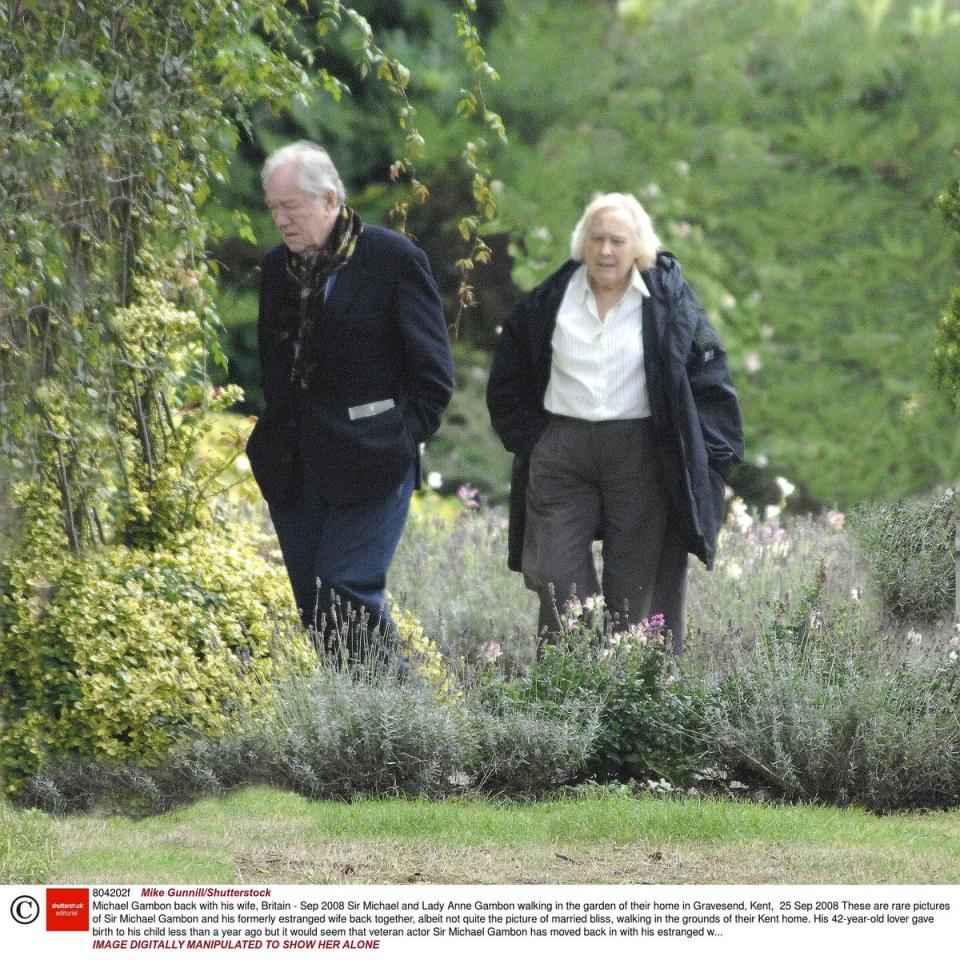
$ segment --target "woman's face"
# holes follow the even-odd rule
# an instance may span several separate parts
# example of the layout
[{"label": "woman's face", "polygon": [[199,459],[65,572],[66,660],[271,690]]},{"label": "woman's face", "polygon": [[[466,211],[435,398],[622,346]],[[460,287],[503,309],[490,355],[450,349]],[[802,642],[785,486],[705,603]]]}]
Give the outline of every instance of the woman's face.
[{"label": "woman's face", "polygon": [[599,210],[593,216],[588,227],[584,251],[588,277],[593,288],[616,291],[626,287],[638,254],[635,230],[631,217],[624,209],[612,207]]}]

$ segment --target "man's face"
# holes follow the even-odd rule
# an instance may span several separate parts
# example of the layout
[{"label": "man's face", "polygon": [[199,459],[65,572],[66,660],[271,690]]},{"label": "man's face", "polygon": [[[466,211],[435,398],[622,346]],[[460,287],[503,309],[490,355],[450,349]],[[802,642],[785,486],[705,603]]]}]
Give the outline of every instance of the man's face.
[{"label": "man's face", "polygon": [[584,250],[588,276],[592,286],[596,288],[618,290],[626,286],[637,256],[635,229],[631,218],[627,212],[619,208],[614,207],[599,210],[593,216],[589,225]]},{"label": "man's face", "polygon": [[293,164],[287,164],[274,171],[265,185],[265,200],[285,244],[291,252],[302,255],[321,248],[326,244],[339,211],[336,192],[332,189],[322,196],[316,196],[307,192],[299,185],[297,167]]}]

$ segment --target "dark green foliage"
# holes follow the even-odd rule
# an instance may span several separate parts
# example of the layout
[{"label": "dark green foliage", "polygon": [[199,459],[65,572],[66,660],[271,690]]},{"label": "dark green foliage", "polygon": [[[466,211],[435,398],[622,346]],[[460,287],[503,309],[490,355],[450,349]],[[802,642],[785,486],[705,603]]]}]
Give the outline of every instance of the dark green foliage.
[{"label": "dark green foliage", "polygon": [[598,779],[642,780],[654,777],[679,785],[688,783],[691,775],[702,769],[705,751],[701,719],[703,694],[700,685],[691,679],[664,674],[664,666],[658,657],[642,656],[641,651],[633,651],[607,684],[596,743],[586,773]]},{"label": "dark green foliage", "polygon": [[886,504],[862,505],[852,517],[852,525],[871,567],[872,573],[888,609],[896,618],[923,622],[935,621],[947,612],[954,600],[955,580],[954,552],[955,528],[955,499],[951,490],[930,498]]},{"label": "dark green foliage", "polygon": [[[947,227],[932,209],[944,183],[955,180],[956,90],[960,88],[960,29],[949,19],[913,15],[908,4],[866,5],[850,0],[821,4],[744,0],[720,4],[698,0],[653,4],[577,4],[562,0],[499,3],[487,46],[502,80],[489,90],[511,133],[511,143],[494,154],[499,220],[484,231],[500,262],[476,275],[479,308],[461,322],[461,335],[487,348],[515,298],[565,258],[570,230],[594,190],[633,190],[650,210],[666,247],[675,251],[729,347],[736,382],[744,401],[750,461],[763,454],[772,466],[758,473],[783,473],[810,495],[810,503],[849,506],[860,499],[909,495],[948,481],[959,453],[949,405],[929,382],[928,359],[935,343],[931,318],[942,314],[944,278],[954,274]],[[410,208],[409,227],[430,255],[454,320],[460,277],[452,262],[464,248],[457,231],[458,212],[470,202],[459,161],[468,127],[446,110],[464,79],[448,17],[413,17],[405,7],[383,39],[384,47],[411,65],[411,96],[428,149],[417,165],[432,194],[423,208]],[[396,139],[381,92],[361,80],[335,110],[300,107],[281,130],[263,118],[254,126],[260,140],[244,154],[255,163],[281,138],[305,134],[326,142],[342,160],[352,199],[370,220],[383,220],[394,195],[386,171]],[[503,466],[490,453],[487,425],[468,417],[453,430],[443,427],[435,445],[457,445],[484,493],[498,496],[508,476],[487,485]],[[222,204],[253,211],[262,248],[274,243],[254,175],[242,172],[247,189]],[[246,293],[256,288],[251,269],[258,252],[226,245],[217,249]],[[223,301],[228,327],[254,324],[255,307],[250,300]],[[955,338],[946,320],[937,355],[949,367]],[[386,12],[379,3],[368,10],[375,26]],[[348,61],[347,51],[331,45],[331,57]],[[248,364],[238,353],[234,366],[238,376]]]},{"label": "dark green foliage", "polygon": [[508,500],[511,457],[490,429],[485,394],[489,368],[486,354],[461,340],[454,345],[456,368],[456,388],[450,405],[446,411],[441,429],[435,439],[428,445],[425,466],[441,474],[442,482],[439,493],[454,494],[462,485],[476,486],[492,504],[503,504]]},{"label": "dark green foliage", "polygon": [[[900,496],[951,480],[958,453],[955,424],[944,401],[927,382],[933,318],[942,310],[944,279],[955,272],[946,228],[931,208],[937,194],[953,175],[951,152],[957,137],[956,91],[960,88],[960,28],[951,23],[916,25],[908,4],[894,4],[873,23],[853,0],[819,5],[753,0],[620,4],[645,15],[626,29],[598,5],[540,1],[513,5],[489,42],[490,57],[504,66],[498,94],[506,124],[517,136],[494,160],[504,185],[499,222],[519,230],[533,255],[522,259],[515,276],[526,286],[561,260],[575,219],[594,190],[634,191],[649,209],[666,246],[677,253],[730,350],[735,381],[743,399],[750,460],[759,455],[822,502],[849,505],[863,497]],[[552,237],[544,256],[533,234]],[[745,360],[753,353],[760,369],[748,374]],[[562,38],[578,37],[573,49]]]}]

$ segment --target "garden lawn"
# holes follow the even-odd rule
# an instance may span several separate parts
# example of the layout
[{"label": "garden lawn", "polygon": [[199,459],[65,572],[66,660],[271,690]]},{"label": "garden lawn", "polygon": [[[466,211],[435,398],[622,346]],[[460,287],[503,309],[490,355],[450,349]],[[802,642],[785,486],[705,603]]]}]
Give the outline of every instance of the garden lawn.
[{"label": "garden lawn", "polygon": [[309,801],[271,788],[252,788],[140,821],[86,815],[59,817],[0,806],[0,883],[168,882],[358,884],[457,883],[712,883],[721,884],[806,883],[960,883],[960,811],[900,814],[881,818],[853,809],[773,805],[724,800],[639,798],[623,790],[599,790],[582,798],[540,802],[362,800],[354,803]]}]

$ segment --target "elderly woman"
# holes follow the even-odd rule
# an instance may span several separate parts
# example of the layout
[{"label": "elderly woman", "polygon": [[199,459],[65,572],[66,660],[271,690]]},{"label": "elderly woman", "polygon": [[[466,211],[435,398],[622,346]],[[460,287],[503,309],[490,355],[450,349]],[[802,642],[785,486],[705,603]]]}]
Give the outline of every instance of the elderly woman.
[{"label": "elderly woman", "polygon": [[[662,251],[648,214],[631,194],[599,194],[586,208],[571,237],[571,258],[516,305],[499,334],[486,397],[494,430],[513,455],[508,563],[540,597],[540,635],[557,631],[556,607],[574,594],[581,599],[603,592],[607,609],[625,624],[662,613],[678,656],[684,641],[687,557],[692,552],[711,568],[723,513],[725,480],[743,453],[741,415],[721,343],[672,255]],[[603,539],[602,586],[598,581],[591,544]]]}]

